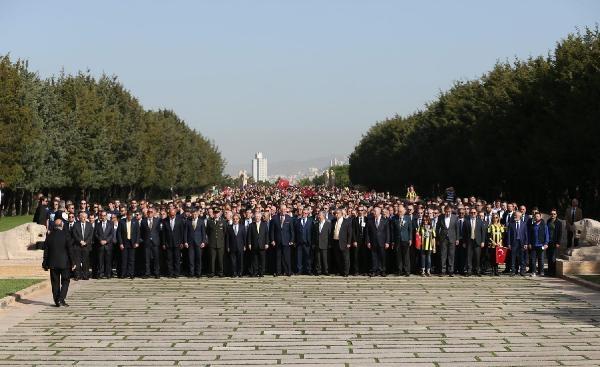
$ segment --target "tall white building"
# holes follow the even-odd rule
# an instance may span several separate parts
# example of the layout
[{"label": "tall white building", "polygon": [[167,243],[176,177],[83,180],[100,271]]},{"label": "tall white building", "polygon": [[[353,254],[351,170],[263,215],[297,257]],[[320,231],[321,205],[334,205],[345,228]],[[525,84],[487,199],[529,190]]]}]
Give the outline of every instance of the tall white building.
[{"label": "tall white building", "polygon": [[264,157],[262,152],[257,152],[254,159],[252,161],[252,169],[253,177],[256,182],[264,181],[268,181],[267,166],[267,158]]}]

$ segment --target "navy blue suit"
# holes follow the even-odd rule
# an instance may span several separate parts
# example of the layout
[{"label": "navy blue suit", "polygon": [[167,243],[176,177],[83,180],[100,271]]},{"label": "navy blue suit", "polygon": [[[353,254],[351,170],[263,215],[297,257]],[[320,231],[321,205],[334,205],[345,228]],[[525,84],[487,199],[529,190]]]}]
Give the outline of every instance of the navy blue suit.
[{"label": "navy blue suit", "polygon": [[[295,224],[295,242],[297,246],[297,270],[301,275],[305,270],[307,274],[311,274],[312,262],[311,249],[312,245],[312,241],[313,219],[309,217],[305,218],[301,217],[296,219]],[[303,226],[303,221],[305,222]]]},{"label": "navy blue suit", "polygon": [[290,275],[292,270],[291,266],[290,243],[294,243],[294,236],[293,219],[289,216],[285,214],[283,224],[281,220],[281,215],[275,215],[271,221],[271,224],[269,228],[270,232],[270,239],[275,242],[276,250],[276,275],[281,274],[281,266],[283,261],[283,269],[286,275]]},{"label": "navy blue suit", "polygon": [[192,217],[186,225],[187,234],[189,271],[188,275],[200,277],[202,272],[202,255],[204,249],[200,246],[207,243],[206,229],[203,221],[201,218],[197,218],[195,228],[194,227],[194,220]]},{"label": "navy blue suit", "polygon": [[[513,268],[512,271],[516,274],[519,270],[522,275],[525,271],[525,247],[528,243],[528,233],[527,224],[521,221],[517,225],[516,221],[511,221],[508,226],[507,237],[507,243],[511,249],[511,260]],[[517,266],[516,259],[518,255],[520,259],[520,270]]]}]

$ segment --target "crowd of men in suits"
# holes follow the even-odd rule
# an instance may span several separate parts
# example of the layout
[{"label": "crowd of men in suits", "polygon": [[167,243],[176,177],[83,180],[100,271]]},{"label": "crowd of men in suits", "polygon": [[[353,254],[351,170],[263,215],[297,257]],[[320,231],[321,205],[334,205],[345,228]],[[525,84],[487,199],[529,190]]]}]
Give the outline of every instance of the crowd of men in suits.
[{"label": "crowd of men in suits", "polygon": [[499,275],[492,249],[499,246],[509,250],[504,271],[513,275],[553,275],[563,230],[567,230],[569,243],[577,245],[573,235],[573,223],[583,218],[576,198],[566,210],[563,220],[559,220],[557,210],[551,210],[550,219],[544,220],[536,207],[529,212],[525,206],[503,201],[487,202],[474,197],[461,199],[452,191],[448,197],[421,201],[413,190],[404,198],[393,197],[388,194],[333,188],[288,188],[284,190],[274,187],[248,186],[244,189],[230,189],[202,194],[198,197],[157,202],[132,200],[125,204],[115,200],[103,205],[82,200],[77,204],[54,197],[50,206],[48,198],[41,198],[34,221],[48,226],[49,233],[63,231],[69,244],[68,256],[74,268],[72,276],[76,280],[111,278],[202,276],[262,277],[266,274],[291,276],[296,274],[319,275],[338,274],[342,276],[357,275],[384,276],[391,274],[407,276],[411,274],[448,276]]}]

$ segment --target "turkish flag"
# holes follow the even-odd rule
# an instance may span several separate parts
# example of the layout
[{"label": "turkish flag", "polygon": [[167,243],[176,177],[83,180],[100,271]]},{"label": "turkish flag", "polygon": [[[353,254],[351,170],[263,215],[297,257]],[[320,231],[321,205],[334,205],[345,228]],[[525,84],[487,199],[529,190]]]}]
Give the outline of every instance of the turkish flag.
[{"label": "turkish flag", "polygon": [[496,248],[496,263],[499,264],[503,264],[505,263],[506,253],[506,248],[498,246]]},{"label": "turkish flag", "polygon": [[280,178],[278,182],[277,181],[277,186],[278,188],[283,190],[288,188],[290,185],[289,180],[281,178]]},{"label": "turkish flag", "polygon": [[308,188],[304,188],[301,193],[303,197],[311,197],[315,196],[316,193],[312,189]]}]

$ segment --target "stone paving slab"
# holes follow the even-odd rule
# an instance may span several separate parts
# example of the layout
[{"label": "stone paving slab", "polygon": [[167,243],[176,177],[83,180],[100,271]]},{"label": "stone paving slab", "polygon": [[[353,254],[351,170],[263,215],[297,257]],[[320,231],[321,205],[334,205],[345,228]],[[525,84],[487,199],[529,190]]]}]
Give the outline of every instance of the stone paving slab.
[{"label": "stone paving slab", "polygon": [[0,312],[0,365],[44,366],[52,365],[99,366],[235,366],[239,365],[344,366],[561,366],[600,366],[600,293],[558,279],[496,278],[377,278],[355,277],[348,278],[299,276],[290,278],[217,279],[105,280],[78,282],[69,298],[70,308],[54,308],[39,298],[51,299],[49,292],[19,306],[30,310],[9,309]]}]

